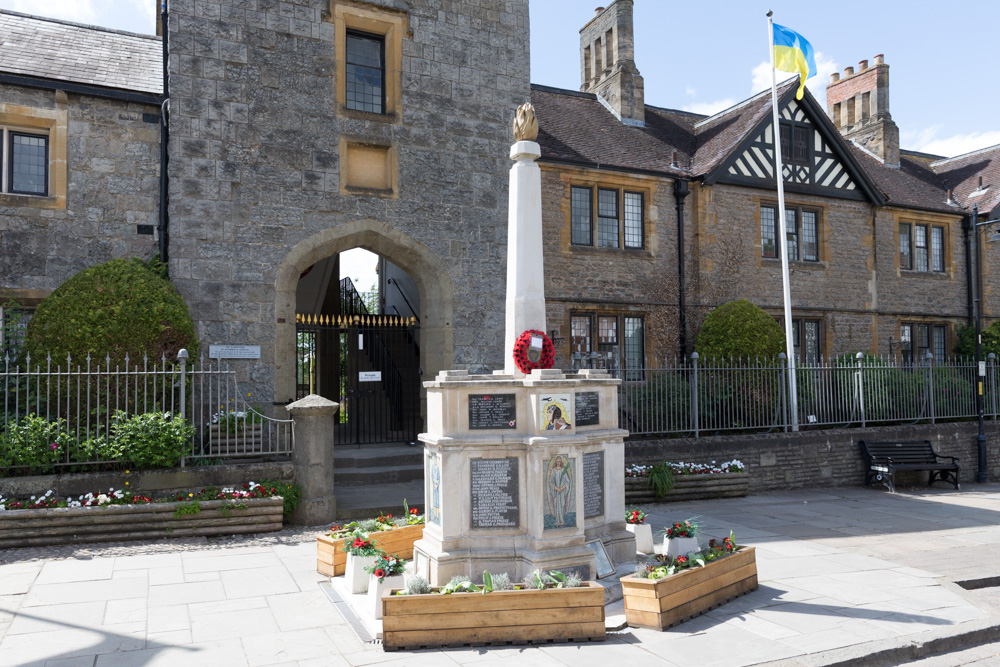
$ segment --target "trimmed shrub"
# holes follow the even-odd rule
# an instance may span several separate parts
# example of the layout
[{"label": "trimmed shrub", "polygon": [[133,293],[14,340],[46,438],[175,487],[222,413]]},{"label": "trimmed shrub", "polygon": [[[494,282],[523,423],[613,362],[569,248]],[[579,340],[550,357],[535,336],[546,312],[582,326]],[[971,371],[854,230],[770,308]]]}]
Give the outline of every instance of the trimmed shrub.
[{"label": "trimmed shrub", "polygon": [[71,355],[74,365],[84,363],[89,352],[96,366],[110,356],[112,368],[122,366],[127,353],[131,364],[141,364],[144,356],[148,356],[151,363],[158,362],[163,355],[172,361],[181,348],[187,348],[192,359],[197,358],[198,345],[192,320],[184,301],[170,282],[162,277],[162,266],[158,261],[148,264],[134,259],[117,259],[85,269],[68,279],[40,304],[28,325],[26,343],[34,364],[43,363],[46,355],[51,352],[53,364],[65,364],[67,355]]},{"label": "trimmed shrub", "polygon": [[[965,326],[958,328],[954,350],[954,354],[960,357],[974,358],[976,350],[975,326]],[[996,354],[1000,359],[1000,319],[982,330],[982,358],[986,360],[990,353]]]},{"label": "trimmed shrub", "polygon": [[711,359],[723,360],[758,357],[772,359],[785,350],[785,339],[784,332],[776,320],[759,307],[746,300],[741,299],[718,306],[709,313],[697,337],[695,348],[706,364]]}]

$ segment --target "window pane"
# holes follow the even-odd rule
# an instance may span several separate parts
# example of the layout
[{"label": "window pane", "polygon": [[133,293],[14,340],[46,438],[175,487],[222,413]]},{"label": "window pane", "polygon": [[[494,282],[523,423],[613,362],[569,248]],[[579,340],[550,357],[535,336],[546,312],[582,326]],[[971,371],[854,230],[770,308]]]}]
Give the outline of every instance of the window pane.
[{"label": "window pane", "polygon": [[591,318],[588,316],[571,316],[571,353],[578,353],[589,354],[591,350]]},{"label": "window pane", "polygon": [[793,351],[797,359],[801,359],[801,321],[793,319],[792,324],[792,329]]},{"label": "window pane", "polygon": [[785,221],[787,237],[788,257],[789,261],[796,261],[799,259],[798,244],[798,237],[796,221],[796,209],[785,209]]},{"label": "window pane", "polygon": [[581,245],[592,245],[592,214],[591,210],[592,202],[592,192],[591,188],[571,187],[571,243]]},{"label": "window pane", "polygon": [[640,193],[635,193],[625,192],[624,197],[625,247],[630,248],[643,248],[643,195]]},{"label": "window pane", "polygon": [[914,228],[915,235],[914,242],[915,266],[915,270],[924,272],[928,271],[928,257],[927,234],[927,226],[923,225],[916,225]]},{"label": "window pane", "polygon": [[819,321],[806,321],[803,323],[804,333],[804,361],[809,364],[814,364],[818,363],[820,354],[819,345]]},{"label": "window pane", "polygon": [[48,166],[47,149],[48,137],[20,134],[11,132],[10,136],[11,140],[10,171],[10,184],[9,188],[11,192],[41,195],[47,194],[47,182]]},{"label": "window pane", "polygon": [[945,326],[933,326],[933,353],[936,362],[944,361],[946,355],[945,336]]},{"label": "window pane", "polygon": [[625,380],[642,380],[642,370],[644,355],[644,343],[643,318],[625,316],[624,321],[624,366],[626,370]]},{"label": "window pane", "polygon": [[25,309],[0,307],[0,361],[7,360],[11,363],[16,363],[19,359],[26,336],[27,328],[34,311]]},{"label": "window pane", "polygon": [[617,326],[618,318],[615,316],[602,316],[598,318],[598,330],[599,344],[617,344],[618,340],[617,331]]},{"label": "window pane", "polygon": [[916,326],[918,362],[923,362],[930,347],[930,329],[928,325],[921,324]]},{"label": "window pane", "polygon": [[782,160],[783,162],[787,162],[791,161],[792,155],[792,148],[791,127],[783,123],[779,125],[780,129],[780,137]]},{"label": "window pane", "polygon": [[347,32],[346,37],[346,105],[348,109],[383,114],[384,63],[383,58],[383,39],[376,37],[357,33]]},{"label": "window pane", "polygon": [[618,190],[598,189],[598,247],[619,247],[618,197]]},{"label": "window pane", "polygon": [[793,161],[797,163],[804,164],[808,164],[808,140],[809,132],[807,128],[801,127],[794,127],[794,140]]},{"label": "window pane", "polygon": [[813,211],[802,211],[802,247],[803,259],[809,261],[818,261],[818,247],[817,214]]},{"label": "window pane", "polygon": [[913,353],[912,342],[912,325],[902,325],[900,330],[901,356],[904,362],[912,362]]},{"label": "window pane", "polygon": [[899,247],[900,269],[912,269],[910,226],[909,224],[899,224]]},{"label": "window pane", "polygon": [[776,257],[776,233],[775,229],[776,223],[776,209],[772,207],[761,206],[761,237],[762,257],[772,258]]},{"label": "window pane", "polygon": [[938,272],[944,272],[943,227],[931,227],[931,244],[932,266],[933,271]]}]

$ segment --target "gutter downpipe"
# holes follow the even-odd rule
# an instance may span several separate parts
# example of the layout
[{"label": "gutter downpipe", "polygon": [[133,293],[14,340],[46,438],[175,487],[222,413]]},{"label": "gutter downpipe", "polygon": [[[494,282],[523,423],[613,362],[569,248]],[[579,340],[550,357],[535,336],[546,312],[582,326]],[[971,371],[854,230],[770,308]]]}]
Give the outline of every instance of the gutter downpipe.
[{"label": "gutter downpipe", "polygon": [[686,322],[685,246],[684,229],[684,200],[690,193],[688,181],[683,179],[675,179],[673,186],[673,193],[676,201],[677,231],[678,300],[679,308],[678,318],[679,334],[679,356],[682,360],[686,357],[687,341],[686,331],[687,327]]},{"label": "gutter downpipe", "polygon": [[963,233],[965,248],[965,252],[967,300],[968,326],[973,326],[975,315],[974,309],[973,282],[975,279],[973,271],[972,242],[971,234],[976,233],[976,231],[972,226],[972,217],[968,215],[963,218]]},{"label": "gutter downpipe", "polygon": [[162,60],[163,79],[160,132],[160,147],[159,220],[158,228],[159,248],[159,260],[166,266],[169,275],[169,224],[168,201],[169,195],[168,166],[168,153],[169,131],[168,125],[169,101],[168,80],[169,76],[168,17],[167,0],[161,0]]}]

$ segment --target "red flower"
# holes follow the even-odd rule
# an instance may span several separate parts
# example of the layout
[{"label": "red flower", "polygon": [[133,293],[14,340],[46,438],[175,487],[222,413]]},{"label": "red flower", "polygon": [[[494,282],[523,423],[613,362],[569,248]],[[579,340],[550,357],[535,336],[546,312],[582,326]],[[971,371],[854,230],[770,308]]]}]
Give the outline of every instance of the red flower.
[{"label": "red flower", "polygon": [[384,569],[376,569],[374,572],[375,576],[380,579],[384,578],[386,574]]},{"label": "red flower", "polygon": [[680,564],[686,563],[688,561],[687,557],[683,556],[678,556],[676,560],[677,563]]},{"label": "red flower", "polygon": [[419,513],[418,509],[417,508],[414,508],[410,509],[410,514],[413,515],[418,515]]}]

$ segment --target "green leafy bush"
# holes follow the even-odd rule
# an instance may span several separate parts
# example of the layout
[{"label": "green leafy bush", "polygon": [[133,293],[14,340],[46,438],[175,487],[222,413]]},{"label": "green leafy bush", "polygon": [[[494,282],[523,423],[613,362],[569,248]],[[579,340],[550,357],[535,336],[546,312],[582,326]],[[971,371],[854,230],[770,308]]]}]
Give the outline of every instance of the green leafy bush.
[{"label": "green leafy bush", "polygon": [[[975,326],[965,326],[958,328],[954,350],[954,354],[961,357],[974,358],[976,351]],[[982,330],[982,357],[985,360],[991,352],[1000,358],[1000,319]]]},{"label": "green leafy bush", "polygon": [[106,355],[110,356],[112,367],[123,364],[127,353],[131,363],[141,364],[145,354],[153,362],[158,362],[163,354],[172,361],[181,348],[187,348],[191,357],[196,359],[198,345],[192,320],[184,301],[170,282],[162,277],[159,262],[151,265],[134,258],[130,260],[119,258],[84,270],[69,278],[39,305],[28,326],[26,344],[34,362],[41,363],[50,352],[55,364],[64,364],[68,353],[78,363],[83,364],[88,352],[97,363],[103,363]]},{"label": "green leafy bush", "polygon": [[301,500],[301,486],[295,483],[287,482],[280,480],[263,480],[260,486],[273,490],[274,495],[280,495],[283,499],[283,514],[287,519],[297,507]]},{"label": "green leafy bush", "polygon": [[189,451],[194,428],[186,419],[168,412],[148,413],[130,416],[120,411],[114,415],[111,427],[112,440],[121,451],[123,457],[139,468],[173,467],[179,464],[181,457]]},{"label": "green leafy bush", "polygon": [[741,299],[718,306],[709,313],[697,337],[695,348],[704,363],[710,363],[711,359],[722,360],[759,357],[770,359],[775,357],[785,349],[785,339],[784,332],[776,320],[759,307],[746,300]]},{"label": "green leafy bush", "polygon": [[30,414],[13,423],[9,423],[0,436],[0,469],[15,466],[29,466],[34,470],[41,473],[53,471],[55,464],[63,460],[72,441],[66,430],[65,420],[60,419],[51,422],[34,414]]}]

